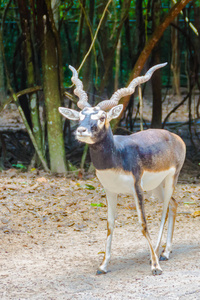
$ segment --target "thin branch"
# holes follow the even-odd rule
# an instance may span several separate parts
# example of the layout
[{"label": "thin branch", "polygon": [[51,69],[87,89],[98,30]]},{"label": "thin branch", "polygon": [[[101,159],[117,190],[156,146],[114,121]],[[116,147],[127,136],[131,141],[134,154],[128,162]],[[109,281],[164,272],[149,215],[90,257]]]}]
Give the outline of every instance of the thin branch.
[{"label": "thin branch", "polygon": [[[23,95],[39,91],[40,90],[42,90],[42,87],[40,86],[34,86],[36,87],[31,87],[20,91],[16,93],[17,98],[21,97]],[[0,114],[5,108],[5,107],[13,101],[13,97],[11,95],[5,102],[3,106],[0,109]]]},{"label": "thin branch", "polygon": [[[180,12],[183,16],[186,23],[188,23],[190,27],[197,36],[199,36],[199,33],[196,27],[192,24],[188,18],[189,17],[185,17],[182,10],[180,11],[182,12]],[[175,5],[177,2],[176,0],[172,0]]]},{"label": "thin branch", "polygon": [[[86,22],[90,32],[91,38],[92,41],[94,38],[92,30],[91,23],[86,12],[84,7],[81,1],[79,0],[81,7],[82,10],[85,17]],[[96,74],[96,78],[95,82],[97,82],[98,74],[98,68],[97,59],[96,50],[94,45],[93,43],[93,48],[95,60]]]},{"label": "thin branch", "polygon": [[83,66],[83,64],[84,64],[92,49],[94,44],[97,37],[98,32],[101,26],[102,22],[104,18],[109,5],[110,4],[112,0],[109,0],[104,10],[100,20],[97,28],[93,39],[89,49],[81,63],[77,71],[78,72],[80,71]]},{"label": "thin branch", "polygon": [[200,95],[196,106],[196,112],[197,118],[200,118],[199,110],[200,106]]},{"label": "thin branch", "polygon": [[185,103],[187,99],[191,96],[192,91],[192,87],[188,94],[184,97],[184,99],[180,102],[168,113],[163,122],[162,127],[163,129],[167,121],[171,114],[175,112],[179,107]]},{"label": "thin branch", "polygon": [[142,89],[140,84],[138,87],[139,100],[140,106],[140,129],[142,132],[143,128],[143,104]]},{"label": "thin branch", "polygon": [[75,99],[71,94],[66,91],[65,90],[64,94],[67,98],[75,104],[77,104],[78,100]]}]

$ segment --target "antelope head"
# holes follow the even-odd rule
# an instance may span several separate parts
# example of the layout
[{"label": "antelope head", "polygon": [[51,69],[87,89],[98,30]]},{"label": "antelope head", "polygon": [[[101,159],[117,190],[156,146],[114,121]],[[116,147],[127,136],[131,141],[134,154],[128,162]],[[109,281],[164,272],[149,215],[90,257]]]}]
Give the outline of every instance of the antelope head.
[{"label": "antelope head", "polygon": [[117,118],[121,113],[123,109],[123,105],[118,103],[122,97],[133,94],[137,86],[149,80],[154,72],[156,70],[164,66],[168,63],[162,63],[164,64],[159,64],[149,69],[147,73],[143,76],[138,77],[132,80],[127,88],[122,88],[116,91],[109,100],[105,100],[93,107],[88,103],[88,97],[86,93],[83,89],[83,85],[81,81],[78,77],[78,73],[74,67],[70,66],[69,67],[73,74],[71,79],[76,87],[74,93],[79,99],[77,106],[82,110],[78,112],[75,110],[63,107],[59,107],[59,112],[66,118],[71,120],[75,120],[79,121],[79,125],[76,131],[76,137],[79,141],[84,142],[89,144],[93,144],[102,140],[106,133],[109,127],[109,122],[113,119]]}]

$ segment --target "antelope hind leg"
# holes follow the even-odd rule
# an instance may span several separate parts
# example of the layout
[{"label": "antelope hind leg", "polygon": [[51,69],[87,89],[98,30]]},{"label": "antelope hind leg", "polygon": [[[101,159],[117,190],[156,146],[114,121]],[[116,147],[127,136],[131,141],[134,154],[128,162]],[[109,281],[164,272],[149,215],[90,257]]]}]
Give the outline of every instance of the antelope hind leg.
[{"label": "antelope hind leg", "polygon": [[152,244],[147,227],[146,219],[145,216],[144,207],[143,200],[144,202],[143,195],[143,191],[140,185],[140,184],[135,183],[135,188],[133,191],[136,204],[136,208],[137,210],[139,223],[141,227],[142,234],[144,235],[147,240],[149,246],[151,257],[151,270],[153,275],[158,275],[162,274],[162,270],[160,266],[158,257],[156,254],[156,253],[153,248]]},{"label": "antelope hind leg", "polygon": [[172,197],[169,204],[169,210],[168,225],[167,240],[165,248],[162,252],[160,256],[160,260],[163,261],[168,260],[170,255],[170,253],[172,249],[172,242],[174,230],[175,221],[176,217],[177,207],[178,205],[175,199]]},{"label": "antelope hind leg", "polygon": [[164,187],[162,183],[160,186],[160,199],[163,200],[163,208],[160,226],[157,243],[155,249],[157,256],[159,256],[159,250],[162,238],[164,226],[166,222],[168,214],[169,208],[169,203],[170,203],[174,187],[174,174],[172,173],[173,174],[168,174],[164,181]]}]

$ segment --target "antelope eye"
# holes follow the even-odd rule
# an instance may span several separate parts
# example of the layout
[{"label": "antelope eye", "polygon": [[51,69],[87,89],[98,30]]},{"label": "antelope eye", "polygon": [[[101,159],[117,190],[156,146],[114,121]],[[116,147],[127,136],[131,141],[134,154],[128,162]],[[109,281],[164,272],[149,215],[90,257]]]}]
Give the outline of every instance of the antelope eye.
[{"label": "antelope eye", "polygon": [[106,121],[105,120],[105,116],[102,116],[99,120],[102,122]]}]

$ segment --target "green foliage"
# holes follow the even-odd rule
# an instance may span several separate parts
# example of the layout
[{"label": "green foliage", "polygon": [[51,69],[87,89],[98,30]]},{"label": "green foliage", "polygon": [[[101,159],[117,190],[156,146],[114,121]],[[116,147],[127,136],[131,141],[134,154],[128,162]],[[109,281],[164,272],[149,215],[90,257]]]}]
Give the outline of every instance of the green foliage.
[{"label": "green foliage", "polygon": [[22,164],[18,163],[19,164],[13,164],[12,166],[15,168],[19,169],[23,171],[27,170],[27,167]]},{"label": "green foliage", "polygon": [[86,189],[91,190],[95,190],[95,187],[89,184],[85,184]]},{"label": "green foliage", "polygon": [[193,0],[194,4],[196,7],[200,7],[200,1],[198,0]]},{"label": "green foliage", "polygon": [[101,203],[91,203],[90,205],[93,207],[105,207],[105,204]]},{"label": "green foliage", "polygon": [[0,5],[0,9],[4,9],[6,6],[8,2],[8,0],[1,0]]}]

